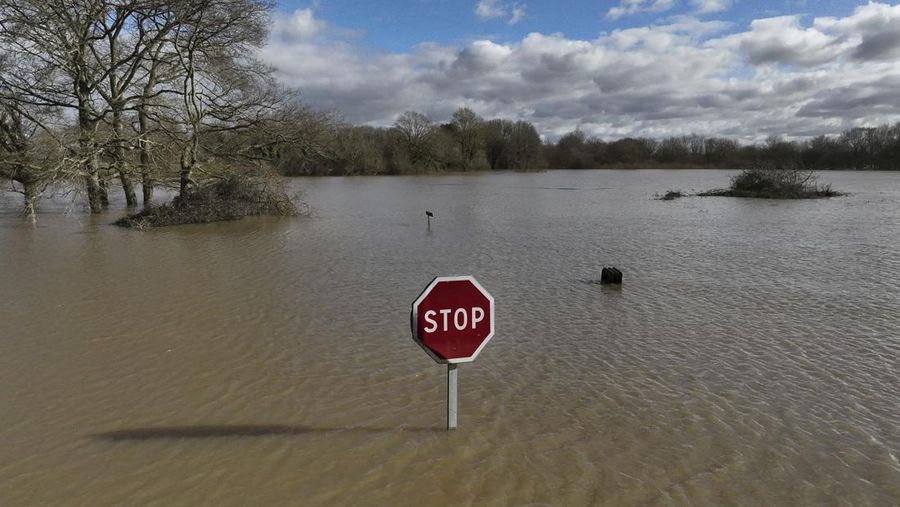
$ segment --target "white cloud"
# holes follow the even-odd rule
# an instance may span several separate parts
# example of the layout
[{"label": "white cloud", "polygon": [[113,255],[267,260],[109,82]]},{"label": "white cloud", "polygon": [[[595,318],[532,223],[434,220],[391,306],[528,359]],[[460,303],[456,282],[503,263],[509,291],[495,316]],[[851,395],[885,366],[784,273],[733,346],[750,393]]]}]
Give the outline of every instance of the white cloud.
[{"label": "white cloud", "polygon": [[475,8],[476,15],[482,19],[491,19],[503,16],[506,14],[505,8],[501,7],[499,0],[480,0]]},{"label": "white cloud", "polygon": [[[613,31],[588,41],[534,32],[511,44],[479,39],[461,47],[425,43],[406,53],[373,52],[334,37],[309,37],[315,30],[295,30],[296,37],[275,36],[262,56],[277,68],[282,82],[299,87],[304,101],[323,109],[342,111],[349,122],[388,126],[399,113],[413,108],[444,122],[457,107],[466,104],[485,117],[521,118],[531,121],[550,139],[578,126],[587,133],[605,138],[678,135],[695,132],[758,140],[775,133],[810,136],[900,119],[896,90],[900,87],[900,59],[891,56],[900,50],[900,7],[870,2],[847,17],[806,20],[795,16],[757,20],[735,34],[727,23],[684,17],[671,18],[666,24]],[[325,26],[328,34],[334,30],[313,17],[309,26]]]},{"label": "white cloud", "polygon": [[525,5],[511,3],[501,0],[479,0],[474,9],[475,14],[482,20],[488,20],[503,17],[508,17],[507,23],[511,25],[519,23],[525,17]]},{"label": "white cloud", "polygon": [[820,31],[833,34],[854,45],[853,57],[858,60],[895,60],[900,57],[900,4],[894,6],[878,3],[870,3],[857,8],[852,16],[840,19],[831,17],[825,18],[819,18],[814,21],[814,27]]},{"label": "white cloud", "polygon": [[305,9],[299,9],[290,14],[278,13],[273,20],[271,29],[273,34],[282,37],[307,40],[311,39],[325,31],[328,27],[326,22],[316,19],[314,15],[314,9],[309,8]]},{"label": "white cloud", "polygon": [[525,10],[525,6],[516,5],[512,9],[510,18],[507,23],[513,25],[520,22],[524,18],[526,13]]},{"label": "white cloud", "polygon": [[701,14],[720,12],[726,11],[732,7],[732,0],[691,0],[691,4],[694,8],[696,13]]},{"label": "white cloud", "polygon": [[673,8],[675,4],[675,0],[620,0],[620,5],[612,8],[607,12],[606,17],[611,20],[616,20],[624,16],[645,12],[661,12],[669,10]]},{"label": "white cloud", "polygon": [[811,66],[823,64],[834,60],[846,50],[846,45],[837,37],[813,27],[802,27],[800,16],[783,16],[774,18],[759,19],[752,22],[749,31],[735,35],[725,40],[724,44],[733,43],[748,59],[753,65],[778,64],[802,66]]}]

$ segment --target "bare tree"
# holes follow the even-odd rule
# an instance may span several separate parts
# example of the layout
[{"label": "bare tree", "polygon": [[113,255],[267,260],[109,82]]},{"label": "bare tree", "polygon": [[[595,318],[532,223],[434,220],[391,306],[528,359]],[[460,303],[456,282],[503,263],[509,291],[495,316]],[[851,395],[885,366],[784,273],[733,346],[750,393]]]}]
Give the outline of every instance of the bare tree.
[{"label": "bare tree", "polygon": [[13,183],[13,189],[23,194],[23,215],[34,217],[36,203],[46,189],[57,178],[56,169],[62,159],[54,150],[56,143],[48,141],[49,134],[42,131],[38,121],[32,120],[33,116],[18,110],[13,103],[2,101],[0,105],[0,177],[9,180]]},{"label": "bare tree", "polygon": [[534,170],[542,167],[542,143],[535,127],[528,121],[492,120],[484,123],[484,133],[486,141],[486,149],[488,160],[492,169]]},{"label": "bare tree", "polygon": [[422,113],[411,111],[405,111],[396,121],[393,128],[399,135],[400,141],[408,156],[411,163],[429,166],[433,160],[433,152],[431,142],[436,127],[433,121]]},{"label": "bare tree", "polygon": [[468,108],[459,108],[453,115],[452,120],[452,124],[461,155],[463,169],[468,170],[473,168],[475,158],[483,144],[482,127],[483,121],[475,112]]},{"label": "bare tree", "polygon": [[[97,91],[105,102],[111,114],[113,168],[119,177],[129,206],[137,205],[137,201],[126,159],[126,149],[131,145],[125,129],[125,114],[130,109],[141,109],[144,100],[155,91],[158,68],[158,57],[170,32],[177,25],[178,17],[169,7],[167,2],[156,0],[122,0],[110,6],[111,12],[99,20],[105,39],[92,46],[92,55],[98,68],[107,77],[105,85],[98,86]],[[142,87],[138,85],[142,81],[146,84]],[[132,106],[133,102],[138,102],[138,106]]]},{"label": "bare tree", "polygon": [[[100,212],[105,200],[99,157],[104,153],[110,154],[112,170],[119,175],[129,206],[137,203],[127,164],[127,152],[134,144],[126,130],[127,115],[137,112],[137,136],[145,204],[152,204],[153,182],[151,175],[151,133],[165,123],[168,133],[187,133],[181,156],[181,186],[184,191],[192,181],[192,173],[199,166],[201,135],[211,127],[239,129],[254,123],[261,111],[277,100],[270,85],[259,86],[272,73],[254,60],[254,50],[266,40],[268,15],[274,4],[268,0],[0,0],[0,40],[15,62],[14,68],[2,73],[0,82],[27,106],[69,108],[77,121],[78,144],[71,147],[76,168],[85,182],[91,212]],[[166,92],[180,96],[180,116],[169,109],[165,119],[154,118],[153,108],[163,107],[156,99]],[[173,74],[177,70],[179,87],[167,87]],[[109,124],[109,140],[101,138],[102,124]]]},{"label": "bare tree", "polygon": [[255,50],[266,41],[269,13],[275,4],[267,0],[184,0],[181,20],[175,31],[172,46],[182,78],[180,88],[182,106],[181,113],[187,136],[183,143],[180,166],[180,193],[183,194],[196,184],[192,176],[200,168],[202,137],[205,133],[248,129],[259,122],[278,100],[271,78],[271,69],[262,65],[255,57]]},{"label": "bare tree", "polygon": [[90,209],[95,213],[102,211],[103,193],[99,176],[99,153],[101,148],[97,138],[97,129],[105,114],[105,109],[96,98],[96,90],[107,77],[94,63],[92,57],[97,41],[102,40],[109,26],[116,26],[117,22],[111,20],[107,27],[101,21],[114,14],[109,0],[0,0],[0,41],[12,56],[13,65],[0,75],[3,85],[14,93],[20,104],[38,107],[65,108],[75,113],[78,136],[77,145],[71,148],[75,167],[85,181]]},{"label": "bare tree", "polygon": [[140,95],[137,100],[137,128],[139,156],[139,162],[141,177],[143,204],[145,208],[151,207],[153,202],[155,182],[154,177],[152,148],[153,144],[150,138],[154,130],[155,123],[151,117],[155,104],[155,100],[160,93],[157,89],[164,71],[165,61],[164,42],[160,41],[152,50],[147,53],[145,61],[145,73]]}]

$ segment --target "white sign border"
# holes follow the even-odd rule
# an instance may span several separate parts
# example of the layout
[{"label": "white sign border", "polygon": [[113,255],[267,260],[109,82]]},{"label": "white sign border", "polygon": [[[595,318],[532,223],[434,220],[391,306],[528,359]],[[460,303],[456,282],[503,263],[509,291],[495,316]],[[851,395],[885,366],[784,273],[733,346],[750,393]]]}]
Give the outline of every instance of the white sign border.
[{"label": "white sign border", "polygon": [[[460,276],[438,276],[433,279],[413,303],[412,306],[410,322],[413,339],[436,363],[443,364],[452,364],[465,363],[474,361],[483,349],[492,338],[495,332],[494,298],[472,275],[462,275]],[[422,343],[417,333],[418,307],[438,283],[445,282],[453,282],[456,281],[469,281],[489,300],[489,310],[491,318],[490,325],[490,331],[476,351],[471,356],[463,358],[447,359],[443,359],[439,357]]]}]

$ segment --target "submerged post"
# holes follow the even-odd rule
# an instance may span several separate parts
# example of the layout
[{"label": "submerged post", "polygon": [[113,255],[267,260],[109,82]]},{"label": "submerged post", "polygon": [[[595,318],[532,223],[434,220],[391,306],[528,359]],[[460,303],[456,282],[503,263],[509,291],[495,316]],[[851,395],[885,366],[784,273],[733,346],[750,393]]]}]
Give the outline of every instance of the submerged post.
[{"label": "submerged post", "polygon": [[448,386],[447,409],[447,430],[455,430],[457,427],[457,408],[458,392],[457,388],[458,370],[458,364],[448,364]]}]

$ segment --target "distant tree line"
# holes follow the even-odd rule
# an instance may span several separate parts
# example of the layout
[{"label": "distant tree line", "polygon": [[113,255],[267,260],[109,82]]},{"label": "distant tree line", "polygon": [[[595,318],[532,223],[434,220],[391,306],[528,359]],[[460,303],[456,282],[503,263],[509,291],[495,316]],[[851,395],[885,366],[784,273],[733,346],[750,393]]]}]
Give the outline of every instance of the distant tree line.
[{"label": "distant tree line", "polygon": [[732,139],[694,135],[665,138],[661,140],[645,138],[627,138],[610,142],[588,137],[578,130],[562,136],[556,143],[545,145],[545,151],[550,167],[578,169],[587,168],[631,168],[635,167],[654,168],[738,168],[758,165],[762,163],[818,170],[847,169],[864,170],[900,170],[900,123],[872,128],[854,128],[835,136],[820,136],[804,141],[787,141],[777,136],[768,137],[763,144],[743,145]]},{"label": "distant tree line", "polygon": [[283,173],[290,175],[305,175],[408,174],[455,171],[518,170],[526,171],[546,168],[545,148],[536,128],[530,122],[499,119],[485,120],[467,108],[460,108],[453,114],[450,123],[438,124],[422,113],[410,111],[401,114],[391,128],[346,125],[334,122],[319,132],[320,136],[314,154],[297,148],[288,151],[278,164]]},{"label": "distant tree line", "polygon": [[770,137],[764,143],[745,145],[728,138],[693,135],[654,139],[642,137],[607,141],[587,136],[581,129],[567,133],[554,142],[543,142],[531,122],[481,118],[470,109],[461,107],[453,115],[449,123],[439,124],[419,112],[409,111],[401,115],[392,127],[384,128],[335,123],[321,130],[316,156],[288,151],[279,163],[282,172],[289,175],[408,174],[459,171],[625,168],[737,168],[755,166],[763,163],[811,169],[847,169],[900,170],[900,123],[872,128],[855,128],[834,136],[820,136],[807,141],[787,141],[780,137]]}]

